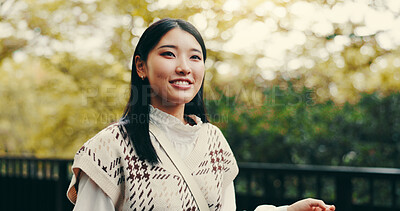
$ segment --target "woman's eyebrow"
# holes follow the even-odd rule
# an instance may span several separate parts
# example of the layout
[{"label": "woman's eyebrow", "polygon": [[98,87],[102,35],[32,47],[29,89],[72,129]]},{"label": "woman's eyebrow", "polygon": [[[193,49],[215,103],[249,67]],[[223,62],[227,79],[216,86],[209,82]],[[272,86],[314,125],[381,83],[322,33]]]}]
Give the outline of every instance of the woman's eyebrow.
[{"label": "woman's eyebrow", "polygon": [[165,48],[177,48],[177,46],[173,45],[163,45],[159,47],[158,48],[158,49]]},{"label": "woman's eyebrow", "polygon": [[193,48],[190,50],[193,51],[197,52],[201,54],[202,53],[199,49]]},{"label": "woman's eyebrow", "polygon": [[[177,49],[178,47],[174,45],[163,45],[159,47],[158,48],[158,49],[165,48],[172,48]],[[202,53],[199,49],[195,48],[192,48],[189,50],[194,51],[200,53]]]}]

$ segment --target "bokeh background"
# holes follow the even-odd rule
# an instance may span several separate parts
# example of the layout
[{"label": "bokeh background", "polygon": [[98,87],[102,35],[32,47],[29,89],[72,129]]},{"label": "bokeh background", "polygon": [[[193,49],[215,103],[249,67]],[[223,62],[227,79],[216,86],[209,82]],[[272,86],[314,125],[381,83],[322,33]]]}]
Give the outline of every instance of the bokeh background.
[{"label": "bokeh background", "polygon": [[0,5],[0,156],[15,156],[71,158],[83,143],[103,128],[120,118],[128,98],[132,55],[139,38],[149,24],[164,17],[180,18],[192,22],[204,36],[208,50],[208,58],[206,62],[205,95],[210,120],[221,128],[239,161],[279,163],[337,165],[380,167],[400,167],[400,16],[400,1],[396,0],[216,0],[157,0],[110,0],[1,0]]}]

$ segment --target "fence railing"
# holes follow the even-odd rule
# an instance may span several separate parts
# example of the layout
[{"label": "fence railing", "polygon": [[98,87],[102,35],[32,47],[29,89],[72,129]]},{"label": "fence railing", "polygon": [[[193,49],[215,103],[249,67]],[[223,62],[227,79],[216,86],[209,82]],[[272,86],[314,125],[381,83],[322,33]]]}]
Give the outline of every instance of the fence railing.
[{"label": "fence railing", "polygon": [[275,164],[247,163],[239,163],[240,171],[235,183],[237,206],[238,210],[253,210],[257,205],[264,204],[282,205],[286,204],[290,204],[300,199],[310,197],[322,199],[328,203],[334,204],[339,211],[383,211],[387,210],[400,211],[400,169],[388,168],[373,168],[351,167],[299,165]]},{"label": "fence railing", "polygon": [[1,157],[0,160],[0,210],[9,211],[24,211],[28,210],[33,211],[39,210],[37,211],[71,211],[73,207],[66,197],[66,192],[71,178],[70,169],[72,162],[71,160],[53,159],[18,158],[17,158]]},{"label": "fence railing", "polygon": [[[309,197],[320,198],[329,203],[335,204],[338,211],[379,210],[389,210],[400,211],[400,169],[386,168],[369,168],[299,165],[255,163],[239,163],[240,172],[235,182],[237,210],[253,210],[257,205],[266,204],[281,205],[290,204],[299,199]],[[11,211],[30,210],[51,211],[59,211],[72,210],[73,206],[66,197],[66,191],[71,177],[70,168],[73,160],[0,157],[0,210]]]}]

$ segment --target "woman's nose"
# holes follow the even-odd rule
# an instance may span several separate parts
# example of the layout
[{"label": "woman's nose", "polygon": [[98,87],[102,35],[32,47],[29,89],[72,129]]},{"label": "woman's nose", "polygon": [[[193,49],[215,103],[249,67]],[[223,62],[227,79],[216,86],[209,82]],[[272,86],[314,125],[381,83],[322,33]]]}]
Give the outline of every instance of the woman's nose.
[{"label": "woman's nose", "polygon": [[178,65],[176,69],[176,71],[177,73],[182,75],[186,75],[191,73],[191,69],[186,60],[182,59]]}]

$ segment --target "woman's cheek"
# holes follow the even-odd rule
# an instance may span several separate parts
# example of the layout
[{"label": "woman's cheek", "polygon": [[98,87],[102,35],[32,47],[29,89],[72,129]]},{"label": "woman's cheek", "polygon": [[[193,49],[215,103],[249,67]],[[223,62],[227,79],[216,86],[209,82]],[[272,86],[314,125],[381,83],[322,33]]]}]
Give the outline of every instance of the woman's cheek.
[{"label": "woman's cheek", "polygon": [[200,81],[200,85],[202,83],[205,73],[204,69],[200,71],[196,74],[196,81]]}]

